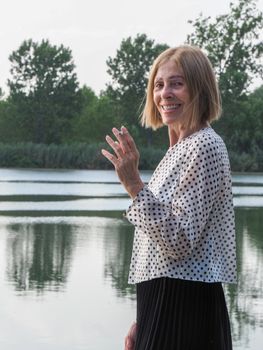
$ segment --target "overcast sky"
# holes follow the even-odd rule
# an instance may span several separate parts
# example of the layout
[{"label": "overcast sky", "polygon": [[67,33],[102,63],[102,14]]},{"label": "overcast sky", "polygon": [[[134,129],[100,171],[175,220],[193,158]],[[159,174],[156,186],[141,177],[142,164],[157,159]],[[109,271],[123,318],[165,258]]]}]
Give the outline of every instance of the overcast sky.
[{"label": "overcast sky", "polygon": [[[0,58],[0,85],[6,92],[6,82],[9,75],[10,65],[8,58],[12,51],[17,49],[23,40],[31,38],[35,41],[40,41],[44,39],[49,39],[51,44],[64,45],[71,48],[79,81],[81,85],[85,84],[95,90],[96,93],[105,88],[105,84],[110,80],[107,74],[106,60],[110,56],[114,56],[120,45],[121,40],[130,36],[135,37],[137,33],[145,33],[157,43],[165,43],[171,46],[176,46],[184,42],[192,27],[187,21],[196,18],[201,12],[205,15],[213,17],[229,12],[229,6],[230,0],[132,0],[41,0],[8,0],[1,1],[0,18],[1,53]],[[258,8],[263,10],[263,0],[258,0]]]}]

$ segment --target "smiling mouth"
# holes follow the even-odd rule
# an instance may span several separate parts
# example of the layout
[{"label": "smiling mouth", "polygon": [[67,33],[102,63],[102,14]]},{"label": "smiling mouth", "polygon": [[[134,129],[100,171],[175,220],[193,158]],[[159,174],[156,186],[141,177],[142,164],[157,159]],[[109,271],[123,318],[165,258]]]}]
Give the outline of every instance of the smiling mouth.
[{"label": "smiling mouth", "polygon": [[182,104],[174,104],[170,105],[163,105],[161,106],[162,110],[167,111],[178,109],[181,105]]}]

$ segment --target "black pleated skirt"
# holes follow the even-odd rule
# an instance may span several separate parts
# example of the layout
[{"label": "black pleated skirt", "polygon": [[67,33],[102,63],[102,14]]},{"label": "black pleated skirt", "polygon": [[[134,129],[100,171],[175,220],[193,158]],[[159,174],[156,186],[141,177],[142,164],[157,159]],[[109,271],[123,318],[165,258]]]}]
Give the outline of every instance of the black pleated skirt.
[{"label": "black pleated skirt", "polygon": [[137,336],[135,350],[232,350],[232,345],[229,318],[223,290],[221,283],[208,283],[182,280],[165,277],[144,282],[137,284]]}]

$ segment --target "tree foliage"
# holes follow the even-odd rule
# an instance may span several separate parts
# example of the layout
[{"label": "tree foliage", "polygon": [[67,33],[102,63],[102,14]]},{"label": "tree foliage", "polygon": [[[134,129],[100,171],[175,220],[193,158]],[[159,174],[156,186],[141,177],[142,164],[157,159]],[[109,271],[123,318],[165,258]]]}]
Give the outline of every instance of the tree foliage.
[{"label": "tree foliage", "polygon": [[110,133],[112,128],[117,122],[115,116],[115,108],[114,104],[110,98],[106,95],[97,96],[92,89],[84,85],[81,90],[82,97],[83,103],[83,107],[81,112],[74,120],[74,124],[72,128],[72,141],[79,142],[86,142],[91,143],[100,141],[101,143],[104,139],[105,135]]},{"label": "tree foliage", "polygon": [[36,143],[59,143],[65,138],[72,118],[80,111],[81,105],[81,98],[78,87],[78,83],[74,67],[71,50],[62,46],[51,45],[48,40],[44,40],[40,43],[34,42],[31,39],[23,42],[19,48],[10,55],[11,69],[12,78],[7,82],[10,89],[10,99],[16,110],[16,115],[17,125],[21,128],[27,130],[28,141],[32,141]]},{"label": "tree foliage", "polygon": [[0,88],[0,101],[4,99],[4,95],[5,95],[1,87]]},{"label": "tree foliage", "polygon": [[254,92],[250,94],[243,100],[239,101],[237,113],[232,116],[233,122],[236,126],[231,132],[231,136],[229,144],[230,154],[232,161],[233,170],[246,171],[263,171],[263,85],[254,91]]},{"label": "tree foliage", "polygon": [[133,91],[140,97],[144,95],[145,93],[147,78],[151,65],[158,54],[162,51],[167,48],[167,45],[156,44],[144,34],[139,34],[133,39],[130,37],[123,39],[115,57],[113,58],[109,57],[107,61],[108,68],[108,72],[112,79],[111,85],[108,85],[120,100],[124,96],[127,91]]},{"label": "tree foliage", "polygon": [[111,82],[107,86],[106,94],[119,105],[119,109],[117,111],[120,121],[132,128],[134,133],[139,135],[138,132],[138,117],[140,108],[145,96],[147,81],[147,77],[151,66],[155,58],[168,46],[164,44],[157,44],[152,40],[148,38],[145,34],[138,34],[134,39],[130,37],[123,39],[115,57],[109,57],[107,61],[108,70],[107,71],[111,78]]},{"label": "tree foliage", "polygon": [[[209,17],[206,18],[201,15],[194,21],[189,21],[193,24],[194,30],[192,34],[188,35],[187,42],[198,46],[202,48],[206,51],[218,77],[223,106],[223,116],[215,125],[216,130],[223,136],[231,153],[239,155],[244,154],[244,146],[247,154],[253,149],[257,149],[258,145],[252,137],[252,128],[255,133],[258,123],[251,110],[247,110],[246,117],[243,112],[243,109],[247,104],[250,99],[249,94],[253,80],[257,77],[262,79],[263,73],[262,57],[263,49],[262,37],[260,39],[260,34],[263,27],[263,13],[258,10],[256,6],[256,1],[252,0],[240,0],[236,3],[230,3],[230,10],[228,14],[218,16],[213,19]],[[251,126],[247,129],[248,123]],[[262,137],[262,128],[260,132]]]},{"label": "tree foliage", "polygon": [[220,89],[224,101],[236,100],[248,92],[249,87],[255,77],[258,76],[262,78],[263,74],[263,66],[260,60],[263,52],[263,44],[260,35],[263,25],[263,14],[256,8],[256,1],[252,0],[240,0],[235,4],[230,2],[230,13],[218,16],[213,19],[210,17],[205,17],[201,14],[195,21],[189,21],[194,26],[194,32],[187,37],[187,42],[191,44],[196,45],[206,50],[219,79]]}]

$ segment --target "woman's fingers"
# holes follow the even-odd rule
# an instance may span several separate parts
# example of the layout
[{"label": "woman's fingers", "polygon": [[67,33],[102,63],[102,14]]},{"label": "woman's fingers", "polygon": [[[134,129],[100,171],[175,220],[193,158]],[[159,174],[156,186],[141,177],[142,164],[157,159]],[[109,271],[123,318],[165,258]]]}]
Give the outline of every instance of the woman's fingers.
[{"label": "woman's fingers", "polygon": [[117,164],[118,159],[113,155],[111,153],[104,149],[102,149],[101,152],[115,167]]},{"label": "woman's fingers", "polygon": [[126,127],[122,126],[121,129],[122,132],[125,138],[125,139],[129,146],[130,150],[134,152],[138,152],[136,145],[132,137],[129,133]]},{"label": "woman's fingers", "polygon": [[120,131],[116,128],[114,128],[112,129],[113,133],[117,139],[121,146],[123,153],[127,153],[131,151],[129,145],[125,136],[126,136],[123,130]]},{"label": "woman's fingers", "polygon": [[134,198],[144,185],[140,177],[138,169],[139,157],[139,151],[132,151],[127,141],[127,137],[126,128],[121,132],[114,128],[113,129],[114,134],[119,142],[114,142],[114,140],[109,136],[106,137],[107,143],[111,146],[115,153],[115,155],[104,149],[102,149],[102,155],[106,157],[114,166],[117,174],[122,184],[131,198]]},{"label": "woman's fingers", "polygon": [[122,126],[120,131],[116,128],[114,128],[112,129],[113,133],[117,139],[122,149],[123,153],[133,152],[138,155],[138,151],[135,143],[133,139],[129,133],[126,127]]},{"label": "woman's fingers", "polygon": [[115,155],[113,155],[109,152],[105,150],[102,150],[102,153],[115,167],[120,165],[120,161],[126,160],[137,163],[135,164],[138,168],[139,157],[139,153],[133,139],[130,135],[127,129],[123,125],[120,132],[116,127],[112,129],[113,133],[118,141],[114,141],[108,134],[106,138],[107,143],[111,146],[115,153]]},{"label": "woman's fingers", "polygon": [[121,147],[119,143],[114,141],[108,134],[106,137],[106,140],[110,146],[111,146],[118,158],[120,158],[123,154],[122,148]]}]

